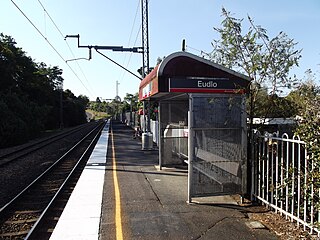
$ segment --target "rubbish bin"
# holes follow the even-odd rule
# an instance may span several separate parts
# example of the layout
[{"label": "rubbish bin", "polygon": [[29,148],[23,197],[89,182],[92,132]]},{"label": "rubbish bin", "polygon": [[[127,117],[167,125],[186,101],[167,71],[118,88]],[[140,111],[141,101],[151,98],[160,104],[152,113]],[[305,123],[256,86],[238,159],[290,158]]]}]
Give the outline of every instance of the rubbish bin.
[{"label": "rubbish bin", "polygon": [[142,150],[152,150],[153,148],[153,134],[151,133],[142,133]]}]

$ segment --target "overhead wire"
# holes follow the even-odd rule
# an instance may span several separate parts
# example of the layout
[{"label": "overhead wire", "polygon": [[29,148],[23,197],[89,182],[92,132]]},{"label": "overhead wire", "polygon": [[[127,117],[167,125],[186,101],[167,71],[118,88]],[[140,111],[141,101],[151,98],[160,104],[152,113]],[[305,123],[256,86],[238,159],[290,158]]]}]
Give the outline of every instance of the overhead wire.
[{"label": "overhead wire", "polygon": [[[130,46],[131,40],[133,34],[134,28],[136,21],[140,5],[140,0],[138,0],[138,4],[137,6],[135,15],[131,29],[129,38],[128,42],[128,46]],[[139,30],[136,36],[135,41],[133,45],[135,46],[138,38],[139,33],[140,35],[141,27],[142,23],[141,22],[139,29]],[[131,58],[133,54],[133,52],[132,51],[129,55],[129,58],[125,66],[126,66],[127,69],[131,60]],[[121,81],[122,79],[123,81],[125,74],[128,72],[124,71],[123,72],[121,77]],[[124,62],[126,61],[126,57],[125,56]]]},{"label": "overhead wire", "polygon": [[[131,29],[129,38],[128,42],[128,46],[130,46],[132,36],[133,32],[137,17],[139,9],[140,4],[140,0],[138,0],[138,5],[136,9],[136,11],[133,22]],[[129,58],[125,66],[126,66],[127,69],[128,67],[133,53],[132,52],[129,54]],[[126,73],[126,71],[124,71],[123,70],[122,75],[120,79],[123,80]],[[126,54],[124,59],[123,62],[124,63],[126,62],[127,54]],[[134,45],[136,44],[137,38],[136,39]],[[139,31],[140,33],[140,30]]]},{"label": "overhead wire", "polygon": [[97,48],[96,51],[98,53],[109,60],[110,61],[112,62],[123,69],[130,73],[139,79],[142,80],[142,78],[138,76],[138,75],[127,69],[118,63],[107,56],[99,51]]},{"label": "overhead wire", "polygon": [[199,50],[188,45],[186,45],[186,48],[189,49],[193,50],[200,53],[201,56],[203,57],[207,56],[206,57],[210,58],[210,54],[202,50]]},{"label": "overhead wire", "polygon": [[[55,27],[56,29],[59,33],[61,37],[65,40],[65,36],[55,22],[49,13],[44,6],[40,0],[38,0],[38,2],[41,6],[43,9],[45,13],[49,18]],[[78,62],[76,62],[77,65],[82,74],[86,81],[89,85],[90,88],[90,84],[86,76]],[[65,42],[68,48],[74,59],[83,59],[81,58],[76,58],[75,55],[72,50],[70,46],[66,40]],[[91,95],[93,94],[90,91]]]},{"label": "overhead wire", "polygon": [[48,39],[37,27],[31,20],[22,10],[13,0],[10,1],[14,4],[14,5],[20,12],[28,21],[34,28],[42,37],[49,45],[54,51],[66,64],[76,77],[81,83],[86,90],[92,95],[90,91],[85,85],[82,80],[81,80],[77,74],[73,69],[66,61],[65,59],[60,53],[53,45]]},{"label": "overhead wire", "polygon": [[58,55],[64,62],[66,60],[63,57],[51,43],[45,36],[35,25],[27,16],[19,7],[13,0],[10,1],[15,5],[15,6],[23,15],[36,30],[47,42],[51,47]]}]

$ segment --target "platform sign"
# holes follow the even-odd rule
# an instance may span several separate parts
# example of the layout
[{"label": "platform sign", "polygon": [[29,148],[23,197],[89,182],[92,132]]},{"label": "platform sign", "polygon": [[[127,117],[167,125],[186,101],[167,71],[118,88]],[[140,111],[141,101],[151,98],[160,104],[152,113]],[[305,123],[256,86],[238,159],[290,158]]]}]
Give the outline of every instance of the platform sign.
[{"label": "platform sign", "polygon": [[176,92],[197,93],[244,93],[245,89],[233,81],[227,78],[210,78],[190,77],[185,78],[169,78],[169,92]]}]

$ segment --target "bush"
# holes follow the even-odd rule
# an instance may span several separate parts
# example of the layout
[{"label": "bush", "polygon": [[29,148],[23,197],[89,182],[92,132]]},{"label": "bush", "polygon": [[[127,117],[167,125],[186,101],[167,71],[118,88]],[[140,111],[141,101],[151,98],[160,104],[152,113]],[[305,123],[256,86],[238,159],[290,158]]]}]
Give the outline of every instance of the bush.
[{"label": "bush", "polygon": [[15,115],[8,107],[4,101],[0,100],[0,113],[1,117],[0,126],[0,148],[8,147],[13,145],[20,144],[28,140],[28,128],[26,123],[20,118]]}]

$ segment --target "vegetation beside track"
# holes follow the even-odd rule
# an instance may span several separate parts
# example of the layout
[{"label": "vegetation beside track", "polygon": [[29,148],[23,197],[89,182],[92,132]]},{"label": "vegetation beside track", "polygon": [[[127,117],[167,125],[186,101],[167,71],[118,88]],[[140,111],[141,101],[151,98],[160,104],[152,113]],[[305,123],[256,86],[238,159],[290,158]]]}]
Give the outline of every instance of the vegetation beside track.
[{"label": "vegetation beside track", "polygon": [[107,112],[102,112],[96,111],[89,109],[87,109],[86,112],[89,113],[90,117],[91,115],[90,119],[97,120],[103,119],[105,118],[109,118],[110,116],[110,114],[105,113]]},{"label": "vegetation beside track", "polygon": [[86,122],[85,110],[89,100],[86,96],[81,95],[77,97],[69,90],[63,90],[63,86],[62,69],[56,66],[48,66],[43,62],[37,63],[20,48],[12,37],[0,33],[0,82],[1,86],[0,91],[0,148],[12,146],[24,143],[39,136],[43,131],[75,126]]}]

